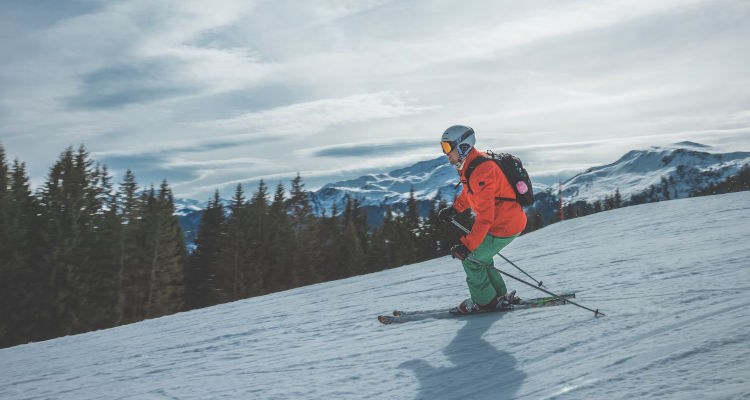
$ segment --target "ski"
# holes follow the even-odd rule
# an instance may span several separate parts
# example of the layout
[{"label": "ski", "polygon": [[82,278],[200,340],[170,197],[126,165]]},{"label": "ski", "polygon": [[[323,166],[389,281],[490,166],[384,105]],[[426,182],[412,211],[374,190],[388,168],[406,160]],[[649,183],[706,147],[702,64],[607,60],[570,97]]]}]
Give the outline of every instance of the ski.
[{"label": "ski", "polygon": [[405,311],[395,310],[392,315],[381,315],[377,317],[381,323],[386,324],[400,323],[428,319],[441,319],[485,314],[518,310],[523,309],[562,305],[567,303],[566,299],[575,298],[575,293],[567,293],[559,296],[555,296],[527,299],[522,299],[519,304],[514,304],[503,308],[492,310],[483,310],[472,313],[466,314],[458,312],[457,307],[429,310]]},{"label": "ski", "polygon": [[[519,305],[535,304],[538,306],[543,303],[555,300],[561,298],[575,298],[575,293],[565,293],[558,297],[552,296],[538,298],[526,299],[521,299]],[[410,311],[406,311],[394,310],[393,313],[394,316],[400,316],[422,314],[428,314],[437,313],[445,311],[450,311],[453,307],[449,309],[424,310]],[[522,307],[525,308],[530,308],[528,307]]]}]

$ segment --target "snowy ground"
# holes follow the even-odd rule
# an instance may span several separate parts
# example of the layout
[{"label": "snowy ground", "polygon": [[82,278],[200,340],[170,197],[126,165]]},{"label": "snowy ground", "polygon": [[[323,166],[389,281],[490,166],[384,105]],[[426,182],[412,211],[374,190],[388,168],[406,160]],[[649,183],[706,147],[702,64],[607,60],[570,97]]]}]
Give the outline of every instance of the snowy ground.
[{"label": "snowy ground", "polygon": [[[672,201],[620,209],[560,223],[521,237],[503,253],[554,290],[577,290],[579,303],[600,309],[609,316],[594,319],[593,314],[571,305],[449,320],[433,320],[386,326],[377,323],[376,316],[391,310],[455,305],[467,296],[459,263],[447,257],[365,276],[312,286],[98,332],[0,350],[0,399],[332,399],[629,399],[638,398],[703,399],[750,399],[750,192],[734,194]],[[536,296],[534,289],[508,281],[523,296]],[[498,266],[511,272],[513,268],[498,262]]]}]

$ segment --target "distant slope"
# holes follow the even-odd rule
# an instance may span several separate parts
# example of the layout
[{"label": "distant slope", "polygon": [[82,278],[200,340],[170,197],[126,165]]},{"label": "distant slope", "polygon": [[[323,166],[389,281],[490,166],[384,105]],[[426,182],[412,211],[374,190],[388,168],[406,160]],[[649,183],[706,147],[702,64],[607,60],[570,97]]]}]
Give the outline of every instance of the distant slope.
[{"label": "distant slope", "polygon": [[[612,164],[591,168],[571,178],[562,185],[564,199],[570,202],[581,200],[592,201],[611,195],[619,188],[624,201],[630,200],[632,196],[649,191],[651,186],[660,186],[664,180],[671,184],[668,188],[671,198],[687,198],[691,192],[705,187],[712,182],[716,183],[738,173],[743,166],[750,163],[750,152],[718,153],[707,152],[708,146],[687,142],[682,142],[670,147],[653,147],[647,150],[629,152]],[[549,191],[555,191],[559,188],[555,186]]]},{"label": "distant slope", "polygon": [[[448,320],[434,320],[387,326],[379,325],[374,316],[398,308],[418,308],[454,305],[467,296],[463,272],[458,262],[447,257],[377,273],[315,285],[101,331],[0,350],[0,399],[61,399],[239,399],[634,399],[750,398],[747,373],[750,368],[750,301],[747,296],[750,285],[750,191],[633,206],[562,222],[518,238],[503,253],[554,290],[576,290],[579,303],[600,308],[608,317],[594,318],[590,312],[567,306]],[[523,297],[538,294],[533,289],[508,281]]]}]

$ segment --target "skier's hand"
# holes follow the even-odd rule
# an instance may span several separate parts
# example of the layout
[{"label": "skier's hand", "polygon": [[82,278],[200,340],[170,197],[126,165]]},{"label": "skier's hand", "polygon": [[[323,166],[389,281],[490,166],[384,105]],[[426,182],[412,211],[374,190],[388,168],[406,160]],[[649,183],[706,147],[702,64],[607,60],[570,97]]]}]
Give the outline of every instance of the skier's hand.
[{"label": "skier's hand", "polygon": [[457,258],[463,261],[463,260],[467,258],[471,252],[470,251],[464,244],[460,244],[453,246],[450,251],[451,254],[453,258]]},{"label": "skier's hand", "polygon": [[458,212],[454,207],[450,206],[448,207],[443,208],[438,212],[438,216],[441,220],[445,222],[449,222],[455,218],[459,213]]}]

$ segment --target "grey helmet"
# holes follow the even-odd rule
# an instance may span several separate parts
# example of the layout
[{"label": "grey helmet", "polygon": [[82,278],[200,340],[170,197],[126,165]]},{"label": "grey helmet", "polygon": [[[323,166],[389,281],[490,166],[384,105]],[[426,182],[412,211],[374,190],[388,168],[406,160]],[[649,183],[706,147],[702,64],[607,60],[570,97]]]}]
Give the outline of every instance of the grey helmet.
[{"label": "grey helmet", "polygon": [[443,134],[441,139],[441,143],[443,147],[443,150],[446,154],[456,148],[458,149],[459,158],[464,159],[469,154],[475,143],[475,138],[474,131],[471,127],[460,125],[455,125],[448,128]]}]

